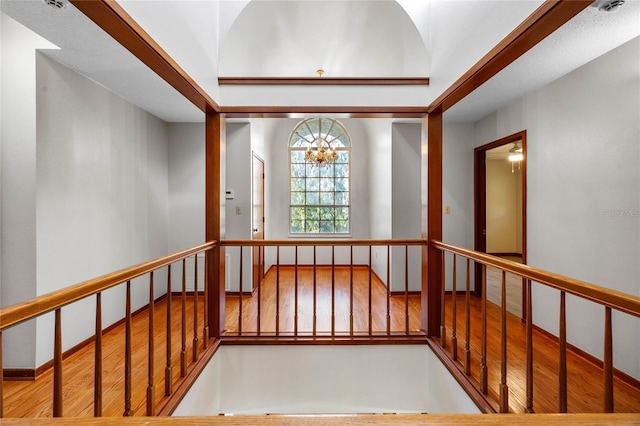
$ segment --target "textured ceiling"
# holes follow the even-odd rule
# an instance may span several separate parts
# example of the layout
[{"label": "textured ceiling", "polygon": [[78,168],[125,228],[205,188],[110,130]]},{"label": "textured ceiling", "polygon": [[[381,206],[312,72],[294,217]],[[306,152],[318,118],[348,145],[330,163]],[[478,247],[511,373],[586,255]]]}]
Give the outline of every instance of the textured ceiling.
[{"label": "textured ceiling", "polygon": [[[503,1],[498,0],[454,1],[446,0],[350,1],[298,2],[294,1],[140,0],[120,0],[121,4],[158,43],[221,105],[225,105],[217,85],[217,75],[311,76],[319,66],[325,68],[328,76],[428,76],[432,81],[424,105],[428,104],[541,4],[542,0]],[[41,0],[1,0],[0,7],[3,12],[61,48],[44,52],[65,65],[78,71],[166,121],[203,121],[203,114],[98,28],[70,4],[62,10],[49,9]],[[445,114],[446,121],[476,121],[527,92],[552,81],[640,34],[640,0],[627,0],[625,5],[611,14],[589,8]],[[339,94],[344,89],[327,87]]]}]

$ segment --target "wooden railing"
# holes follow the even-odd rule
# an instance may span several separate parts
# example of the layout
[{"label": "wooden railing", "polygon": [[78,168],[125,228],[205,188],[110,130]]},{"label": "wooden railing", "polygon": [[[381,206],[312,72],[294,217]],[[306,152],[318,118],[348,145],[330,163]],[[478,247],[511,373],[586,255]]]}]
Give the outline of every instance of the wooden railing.
[{"label": "wooden railing", "polygon": [[[238,297],[226,295],[227,312],[231,303],[238,303],[230,310],[236,314],[228,318],[224,341],[232,337],[251,339],[289,338],[299,340],[351,340],[361,338],[372,340],[424,338],[419,321],[421,279],[420,275],[421,257],[412,265],[409,260],[410,250],[421,251],[427,240],[416,239],[410,240],[389,239],[385,240],[310,240],[293,239],[289,240],[225,240],[220,242],[228,254],[235,253],[239,279],[232,284]],[[243,278],[243,254],[253,249],[254,272],[260,284],[248,286]],[[392,291],[392,267],[399,267],[403,275],[399,283],[395,280],[396,291]],[[400,251],[400,265],[392,265],[392,250],[396,246]],[[410,267],[419,271],[412,282],[414,290],[410,290]],[[416,321],[410,325],[410,311],[411,306],[419,311],[413,317]],[[288,250],[288,260],[283,259],[283,250]],[[307,259],[301,262],[304,253]]]},{"label": "wooden railing", "polygon": [[[533,339],[532,282],[553,288],[560,292],[558,320],[559,342],[558,398],[557,413],[567,413],[567,346],[566,293],[594,302],[604,307],[603,378],[604,391],[602,412],[612,413],[614,409],[614,377],[611,310],[615,310],[640,318],[640,298],[524,265],[501,258],[477,252],[437,241],[430,241],[431,246],[442,251],[442,293],[441,297],[442,311],[439,344],[444,349],[450,344],[450,356],[464,376],[471,377],[471,349],[480,353],[479,366],[479,391],[484,395],[488,395],[488,365],[494,362],[500,365],[498,390],[499,412],[509,412],[509,384],[507,380],[507,326],[506,273],[510,273],[522,278],[525,291],[524,313],[526,332],[526,399],[525,412],[533,412],[534,367],[533,352]],[[498,268],[501,278],[500,287],[500,356],[498,360],[488,360],[487,345],[487,267]],[[480,348],[470,348],[470,302],[471,290],[470,286],[471,262],[481,266],[482,273],[481,290],[481,301]],[[458,292],[457,263],[458,257],[464,259],[466,263],[464,285],[465,306],[464,315],[465,332],[463,349],[465,354],[460,362],[458,354],[457,317],[456,296]],[[450,253],[452,267],[450,276],[452,281],[450,323],[446,321],[445,303],[446,297],[445,286],[446,266],[444,253]]]},{"label": "wooden railing", "polygon": [[[154,332],[154,304],[154,275],[162,268],[166,268],[167,275],[166,296],[166,365],[165,369],[164,392],[167,397],[172,396],[174,383],[172,375],[171,300],[172,289],[171,276],[171,266],[179,261],[182,265],[181,302],[182,316],[180,320],[182,327],[181,337],[180,378],[187,376],[189,361],[187,355],[187,335],[186,328],[189,321],[193,321],[192,364],[199,359],[198,347],[207,348],[209,335],[208,326],[207,303],[204,304],[204,314],[202,330],[198,327],[197,255],[213,248],[216,242],[209,242],[198,246],[90,280],[14,305],[0,309],[0,342],[4,331],[23,322],[36,318],[53,311],[55,319],[54,331],[53,377],[53,415],[60,418],[63,414],[63,374],[62,309],[66,306],[95,295],[95,311],[94,416],[98,417],[102,415],[103,376],[103,360],[102,293],[118,285],[126,285],[125,315],[124,394],[124,416],[133,416],[132,401],[132,304],[131,299],[132,279],[148,275],[148,352],[147,361],[148,367],[146,401],[146,414],[150,416],[156,413],[154,362],[155,341]],[[186,280],[187,272],[186,259],[194,258],[193,318],[186,318],[186,305],[187,295]],[[3,415],[2,368],[2,347],[0,343],[0,419]],[[207,297],[207,287],[204,285],[205,301]],[[197,338],[202,331],[202,343]]]}]

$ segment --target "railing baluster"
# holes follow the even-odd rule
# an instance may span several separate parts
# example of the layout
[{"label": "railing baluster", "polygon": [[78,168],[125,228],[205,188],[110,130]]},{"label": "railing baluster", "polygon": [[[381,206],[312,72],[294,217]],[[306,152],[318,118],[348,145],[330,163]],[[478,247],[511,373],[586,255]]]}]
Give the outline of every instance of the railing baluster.
[{"label": "railing baluster", "polygon": [[241,336],[242,334],[242,310],[243,300],[242,296],[243,288],[243,255],[242,251],[243,247],[239,246],[240,259],[239,262],[239,285],[238,308],[238,335]]},{"label": "railing baluster", "polygon": [[148,380],[146,404],[146,416],[155,416],[155,396],[154,373],[154,355],[155,351],[154,344],[154,271],[150,272],[149,296],[148,341]]},{"label": "railing baluster", "polygon": [[295,246],[295,251],[294,282],[294,336],[298,336],[298,246]]},{"label": "railing baluster", "polygon": [[446,308],[445,310],[446,292],[446,267],[445,269],[446,252],[443,252],[441,256],[441,309],[440,340],[442,348],[445,349],[446,347],[446,335],[445,316]]},{"label": "railing baluster", "polygon": [[[208,345],[209,335],[209,330],[208,299],[209,301],[208,294],[209,290],[207,285],[208,281],[207,279],[209,271],[208,270],[208,261],[207,263],[205,259],[204,263],[204,274],[203,287],[204,291],[203,308],[204,312],[203,315],[204,316],[203,321],[203,349],[207,349]],[[206,251],[205,253],[205,258],[206,260]]]},{"label": "railing baluster", "polygon": [[279,337],[279,325],[280,319],[279,321],[280,312],[279,314],[280,306],[280,299],[279,295],[280,289],[280,246],[277,246],[276,272],[276,314],[275,335]]},{"label": "railing baluster", "polygon": [[468,257],[466,260],[466,282],[465,305],[465,363],[464,365],[465,369],[465,373],[468,377],[471,373],[471,363],[470,340],[470,331],[471,327],[470,314],[470,260]]},{"label": "railing baluster", "polygon": [[458,359],[457,353],[458,349],[457,344],[457,306],[456,301],[457,297],[457,275],[456,254],[453,254],[453,261],[452,284],[452,336],[451,340],[452,348],[452,357],[454,361]]},{"label": "railing baluster", "polygon": [[53,384],[53,417],[63,417],[63,394],[62,383],[63,379],[62,370],[62,339],[61,308],[55,309],[54,352],[54,361]]},{"label": "railing baluster", "polygon": [[171,310],[172,306],[171,301],[172,296],[171,281],[171,265],[168,265],[167,270],[167,281],[166,324],[166,355],[165,378],[165,395],[169,397],[172,393],[172,354],[171,327],[172,323],[171,318]]},{"label": "railing baluster", "polygon": [[192,357],[192,361],[196,362],[198,358],[198,345],[199,341],[198,334],[198,265],[197,252],[194,256],[194,282],[193,315],[193,339],[192,346],[193,352]]},{"label": "railing baluster", "polygon": [[390,302],[391,292],[390,288],[391,284],[390,275],[390,245],[387,245],[387,266],[386,264],[387,271],[386,278],[387,284],[386,307],[386,328],[388,337],[391,333],[391,319]]},{"label": "railing baluster", "polygon": [[408,290],[409,286],[409,282],[408,253],[408,245],[405,245],[405,334],[408,335],[409,333],[409,295]]},{"label": "railing baluster", "polygon": [[131,282],[129,279],[126,284],[126,301],[125,340],[125,364],[124,405],[125,408],[122,416],[133,416],[132,403],[132,323],[131,300]]},{"label": "railing baluster", "polygon": [[261,332],[261,287],[264,270],[263,272],[263,258],[264,260],[263,254],[264,246],[259,246],[258,252],[259,262],[259,274],[257,294],[257,318],[256,322],[257,336],[260,336]]},{"label": "railing baluster", "polygon": [[332,245],[331,258],[332,265],[331,274],[332,272],[331,279],[331,337],[335,336],[335,246]]},{"label": "railing baluster", "polygon": [[509,408],[508,403],[507,368],[507,323],[506,294],[506,274],[504,270],[502,271],[501,302],[501,373],[499,393],[500,403],[500,413],[507,413]]},{"label": "railing baluster", "polygon": [[372,334],[372,266],[373,268],[372,261],[372,246],[369,246],[369,279],[368,283],[369,287],[368,300],[368,333],[370,337]]},{"label": "railing baluster", "polygon": [[604,374],[604,413],[614,413],[614,399],[613,376],[613,362],[612,329],[612,311],[610,307],[606,306],[605,309],[605,319],[604,342],[603,372]]},{"label": "railing baluster", "polygon": [[183,379],[186,375],[187,369],[187,363],[186,328],[187,323],[186,312],[186,259],[182,259],[182,283],[181,306],[181,359],[180,361],[181,369],[180,375]]},{"label": "railing baluster", "polygon": [[314,338],[316,336],[317,326],[317,296],[316,292],[317,280],[317,264],[316,251],[316,247],[314,244],[313,249],[313,334],[312,332]]},{"label": "railing baluster", "polygon": [[354,286],[353,288],[354,281],[353,258],[353,246],[350,246],[350,336],[353,336],[354,332],[354,319],[353,310],[354,304]]},{"label": "railing baluster", "polygon": [[480,366],[481,388],[482,393],[486,395],[488,392],[488,381],[487,358],[487,312],[486,281],[486,265],[482,264],[481,302],[481,362]]},{"label": "railing baluster", "polygon": [[533,376],[533,346],[532,331],[533,327],[532,314],[532,295],[531,280],[525,280],[526,284],[526,406],[525,411],[528,413],[534,413],[533,404],[534,381]]},{"label": "railing baluster", "polygon": [[96,295],[96,315],[95,322],[94,363],[94,417],[102,417],[102,336],[102,312],[101,297],[102,293],[98,292]]},{"label": "railing baluster", "polygon": [[4,406],[3,389],[3,383],[4,379],[3,370],[3,359],[2,354],[3,356],[2,347],[2,332],[0,329],[0,419],[4,417],[3,404]]},{"label": "railing baluster", "polygon": [[567,374],[566,351],[566,296],[564,291],[561,290],[560,297],[559,335],[559,371],[558,375],[559,379],[559,406],[558,413],[567,413]]}]

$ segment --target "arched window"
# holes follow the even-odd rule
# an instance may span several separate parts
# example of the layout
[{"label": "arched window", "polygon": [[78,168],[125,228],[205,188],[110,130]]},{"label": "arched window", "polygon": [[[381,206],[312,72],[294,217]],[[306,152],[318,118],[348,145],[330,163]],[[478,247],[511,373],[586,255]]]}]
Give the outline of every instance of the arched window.
[{"label": "arched window", "polygon": [[294,129],[289,140],[290,182],[290,234],[348,234],[350,230],[350,175],[351,141],[346,129],[334,119],[316,117],[303,120]]}]

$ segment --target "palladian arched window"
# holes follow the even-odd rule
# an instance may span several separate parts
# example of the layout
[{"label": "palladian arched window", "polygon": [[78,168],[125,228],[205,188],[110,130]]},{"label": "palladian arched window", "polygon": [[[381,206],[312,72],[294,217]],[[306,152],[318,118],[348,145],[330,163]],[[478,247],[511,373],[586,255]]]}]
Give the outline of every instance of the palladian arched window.
[{"label": "palladian arched window", "polygon": [[350,230],[350,175],[351,141],[346,129],[335,119],[316,117],[303,120],[294,129],[289,140],[290,184],[290,234],[348,234]]}]

